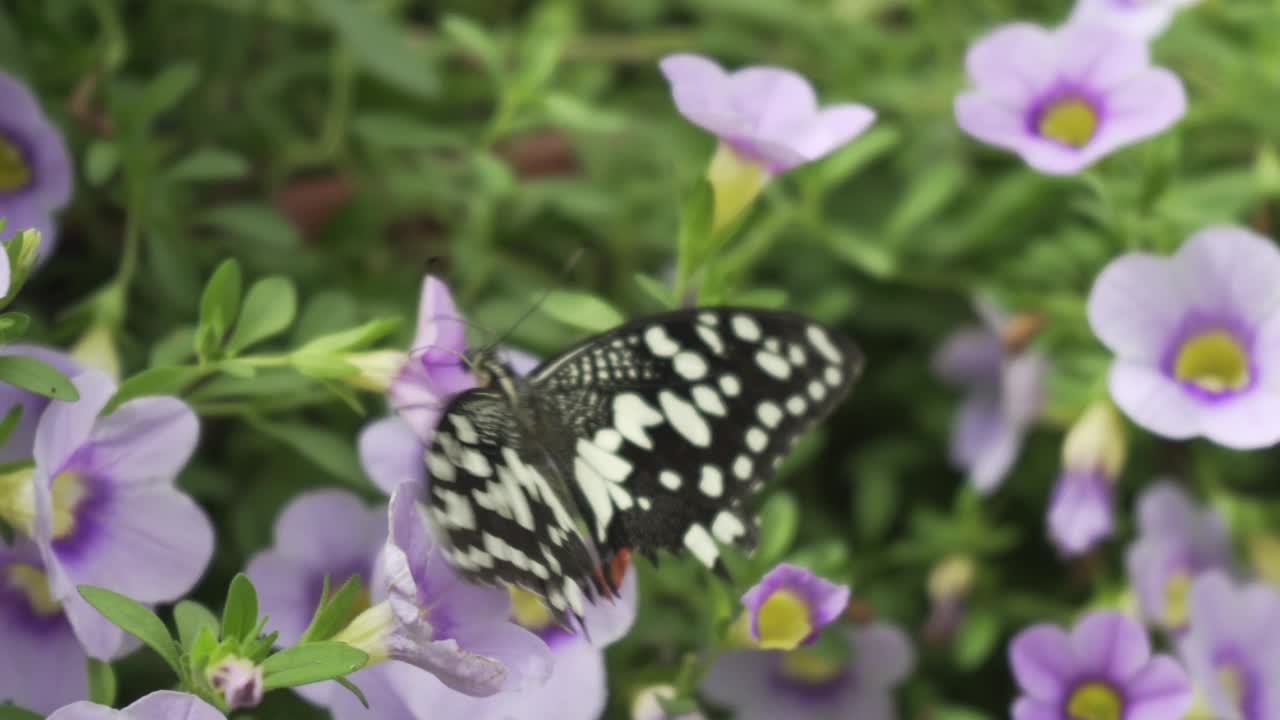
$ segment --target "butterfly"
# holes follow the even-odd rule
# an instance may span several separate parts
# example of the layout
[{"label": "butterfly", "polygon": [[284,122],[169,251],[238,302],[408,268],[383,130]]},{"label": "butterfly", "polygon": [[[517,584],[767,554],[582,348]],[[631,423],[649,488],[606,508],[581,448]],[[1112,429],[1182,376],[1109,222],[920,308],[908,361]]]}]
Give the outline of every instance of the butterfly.
[{"label": "butterfly", "polygon": [[591,337],[549,359],[523,377],[486,350],[467,358],[478,385],[450,399],[424,458],[429,472],[430,518],[450,564],[463,576],[478,583],[515,585],[538,595],[558,619],[581,617],[585,603],[614,594],[632,552],[655,560],[658,550],[690,554],[709,569],[718,566],[720,544],[753,548],[757,532],[747,501],[770,477],[796,439],[828,414],[843,399],[863,369],[864,357],[848,337],[790,312],[707,306],[644,317]]}]

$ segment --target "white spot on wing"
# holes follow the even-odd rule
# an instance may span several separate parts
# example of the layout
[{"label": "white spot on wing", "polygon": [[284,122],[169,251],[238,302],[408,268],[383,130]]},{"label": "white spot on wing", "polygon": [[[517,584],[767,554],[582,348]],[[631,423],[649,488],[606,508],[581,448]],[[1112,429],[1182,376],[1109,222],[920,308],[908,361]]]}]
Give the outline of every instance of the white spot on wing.
[{"label": "white spot on wing", "polygon": [[689,351],[683,351],[676,355],[673,362],[674,368],[679,375],[686,380],[693,381],[699,380],[706,375],[708,367],[706,362],[699,354]]},{"label": "white spot on wing", "polygon": [[723,417],[727,415],[727,410],[721,400],[720,396],[711,386],[703,384],[695,386],[692,390],[692,395],[694,402],[701,411],[708,414]]},{"label": "white spot on wing", "polygon": [[807,411],[807,402],[803,397],[797,394],[790,397],[786,402],[786,407],[789,412],[796,416],[801,416]]},{"label": "white spot on wing", "polygon": [[718,557],[718,551],[711,536],[703,526],[694,524],[687,529],[683,538],[683,545],[706,567],[713,567]]},{"label": "white spot on wing", "polygon": [[800,345],[795,343],[791,343],[788,348],[788,358],[793,365],[802,366],[806,363],[807,357]]},{"label": "white spot on wing", "polygon": [[760,340],[762,333],[760,326],[755,320],[745,315],[735,315],[731,321],[732,328],[735,334],[744,341],[753,342]]},{"label": "white spot on wing", "polygon": [[783,415],[781,408],[776,404],[770,401],[762,401],[758,407],[757,412],[758,417],[765,426],[771,429],[775,428],[779,425]]},{"label": "white spot on wing", "polygon": [[705,495],[712,498],[719,498],[723,492],[723,476],[719,469],[711,465],[703,465],[699,482],[699,490]]},{"label": "white spot on wing", "polygon": [[615,430],[608,428],[598,430],[594,438],[594,443],[609,452],[615,452],[621,447],[623,440],[622,434]]},{"label": "white spot on wing", "polygon": [[745,455],[739,455],[735,460],[733,466],[733,472],[736,477],[741,480],[746,480],[750,478],[753,470],[753,464],[750,458]]},{"label": "white spot on wing", "polygon": [[643,397],[634,393],[625,393],[615,397],[613,402],[614,424],[618,432],[630,442],[647,450],[651,450],[654,446],[646,431],[646,427],[660,424],[663,420],[663,415],[645,401]]},{"label": "white spot on wing", "polygon": [[608,525],[612,518],[613,510],[613,504],[610,499],[609,482],[604,478],[587,462],[580,455],[574,462],[575,478],[582,493],[591,509],[596,525],[596,535],[599,541],[604,541]]},{"label": "white spot on wing", "polygon": [[738,517],[728,510],[722,510],[716,516],[710,529],[716,539],[725,544],[731,544],[736,538],[746,534],[746,528]]},{"label": "white spot on wing", "polygon": [[455,480],[455,467],[442,455],[435,452],[428,452],[427,457],[427,466],[433,480],[438,480],[447,483],[453,483]]},{"label": "white spot on wing", "polygon": [[617,482],[623,480],[630,474],[632,467],[631,463],[615,454],[604,449],[585,439],[579,439],[576,449],[580,456],[588,462],[600,475],[609,480]]},{"label": "white spot on wing", "polygon": [[719,383],[722,392],[728,397],[737,397],[741,391],[741,384],[738,378],[731,374],[726,374],[720,378]]},{"label": "white spot on wing", "polygon": [[698,447],[709,447],[711,439],[711,429],[709,425],[702,417],[694,406],[668,389],[659,394],[659,402],[668,421],[676,431],[692,444]]},{"label": "white spot on wing", "polygon": [[680,345],[673,340],[667,333],[665,328],[660,325],[654,325],[644,332],[644,338],[649,350],[654,354],[661,357],[673,357],[680,349]]},{"label": "white spot on wing", "polygon": [[756,353],[755,359],[760,368],[770,375],[780,380],[785,380],[789,378],[791,374],[791,367],[783,357],[767,351],[761,350]]},{"label": "white spot on wing", "polygon": [[836,366],[828,366],[824,372],[824,378],[828,384],[834,388],[839,386],[843,379],[841,371]]},{"label": "white spot on wing", "polygon": [[820,402],[825,398],[827,391],[825,386],[819,380],[812,380],[808,386],[808,391],[811,398],[816,402]]},{"label": "white spot on wing", "polygon": [[758,454],[762,452],[767,447],[768,441],[767,435],[762,428],[752,426],[745,434],[745,441],[751,451]]},{"label": "white spot on wing", "polygon": [[714,313],[704,312],[699,314],[698,318],[700,323],[707,325],[714,326],[718,325],[719,319]]},{"label": "white spot on wing", "polygon": [[717,355],[722,355],[724,351],[724,344],[718,332],[712,328],[701,324],[696,327],[697,333],[704,343]]},{"label": "white spot on wing", "polygon": [[678,491],[682,484],[682,478],[676,473],[669,470],[664,470],[659,475],[659,482],[666,488],[672,491]]},{"label": "white spot on wing", "polygon": [[479,440],[478,434],[469,419],[460,414],[454,414],[449,417],[455,429],[458,439],[462,442],[468,444],[476,444]]},{"label": "white spot on wing", "polygon": [[834,345],[826,332],[820,327],[816,325],[811,325],[807,328],[806,335],[810,342],[826,359],[832,363],[838,363],[842,360],[842,355],[838,348]]}]

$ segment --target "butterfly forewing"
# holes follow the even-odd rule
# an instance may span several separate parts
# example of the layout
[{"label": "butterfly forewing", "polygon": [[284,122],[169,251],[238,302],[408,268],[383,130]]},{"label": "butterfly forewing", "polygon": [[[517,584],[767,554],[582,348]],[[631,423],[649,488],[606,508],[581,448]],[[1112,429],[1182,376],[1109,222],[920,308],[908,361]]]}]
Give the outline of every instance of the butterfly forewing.
[{"label": "butterfly forewing", "polygon": [[509,582],[540,593],[557,613],[610,588],[617,581],[606,571],[623,552],[687,551],[708,567],[718,563],[717,543],[753,546],[756,528],[746,504],[800,434],[825,417],[846,394],[862,368],[862,355],[849,340],[795,313],[731,308],[699,308],[651,316],[597,335],[543,363],[525,379],[506,377],[495,386],[461,393],[447,408],[428,455],[434,522],[443,530],[453,564],[469,576],[485,582]]}]

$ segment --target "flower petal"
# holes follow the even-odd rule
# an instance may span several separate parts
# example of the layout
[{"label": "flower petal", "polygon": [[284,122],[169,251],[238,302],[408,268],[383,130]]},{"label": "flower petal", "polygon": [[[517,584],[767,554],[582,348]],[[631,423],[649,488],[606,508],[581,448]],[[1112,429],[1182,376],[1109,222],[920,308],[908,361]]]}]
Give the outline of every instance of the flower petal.
[{"label": "flower petal", "polygon": [[1184,717],[1192,703],[1192,692],[1187,676],[1179,664],[1171,658],[1161,655],[1153,658],[1128,682],[1125,691],[1127,707],[1126,720],[1161,720]]},{"label": "flower petal", "polygon": [[36,462],[51,476],[61,470],[70,456],[89,439],[98,415],[116,389],[114,382],[104,372],[93,370],[78,375],[71,379],[81,397],[75,402],[52,400],[42,416],[35,435],[34,454]]},{"label": "flower petal", "polygon": [[[32,459],[36,429],[42,414],[51,401],[44,397],[8,384],[0,384],[0,417],[6,415],[16,403],[21,403],[23,407],[21,418],[0,449],[0,464]],[[0,356],[21,355],[32,357],[45,361],[69,376],[77,375],[82,370],[69,355],[50,349],[35,345],[16,343],[0,347]]]},{"label": "flower petal", "polygon": [[366,426],[359,436],[358,445],[361,463],[371,480],[386,494],[391,495],[402,483],[410,483],[425,490],[425,466],[423,462],[424,445],[412,428],[402,417],[391,416],[374,421]]},{"label": "flower petal", "polygon": [[1056,705],[1025,697],[1021,697],[1013,704],[1012,715],[1013,720],[1060,720],[1061,716]]},{"label": "flower petal", "polygon": [[1202,230],[1191,236],[1181,247],[1174,259],[1186,278],[1194,279],[1185,290],[1192,291],[1197,307],[1207,310],[1225,311],[1236,317],[1248,327],[1255,328],[1274,315],[1280,307],[1280,251],[1273,241],[1246,228],[1234,226],[1214,226]]},{"label": "flower petal", "polygon": [[1229,400],[1203,409],[1201,433],[1214,442],[1225,447],[1244,450],[1270,447],[1280,441],[1280,386],[1270,388],[1260,387],[1251,392],[1241,394]]},{"label": "flower petal", "polygon": [[733,710],[732,717],[756,719],[788,717],[795,710],[789,698],[774,689],[770,681],[781,655],[776,651],[743,650],[726,652],[717,657],[705,676],[701,688],[701,693],[717,704],[723,705]]},{"label": "flower petal", "polygon": [[989,95],[1001,105],[1015,109],[1019,114],[1053,85],[1056,80],[1054,73],[1057,63],[1058,48],[1051,33],[1039,26],[1029,23],[1013,23],[1000,27],[981,38],[971,46],[966,56],[966,68],[969,78],[984,93]]},{"label": "flower petal", "polygon": [[746,132],[747,128],[730,103],[728,75],[717,63],[703,56],[690,53],[679,53],[664,57],[658,64],[670,87],[677,110],[687,119],[714,134]]},{"label": "flower petal", "polygon": [[1126,682],[1146,664],[1151,656],[1150,641],[1144,628],[1131,618],[1117,611],[1096,611],[1088,615],[1076,624],[1071,634],[1071,644],[1081,673],[1095,673],[1118,682]]},{"label": "flower petal", "polygon": [[1149,68],[1149,53],[1146,42],[1101,24],[1068,25],[1057,31],[1055,38],[1060,51],[1059,70],[1062,78],[1073,86],[1087,88],[1096,93],[1105,93],[1122,88],[1143,72]]},{"label": "flower petal", "polygon": [[169,484],[192,456],[199,436],[199,422],[189,406],[177,398],[165,397],[152,397],[133,400],[125,403],[97,423],[89,437],[93,448],[90,470],[108,475],[117,483]]},{"label": "flower petal", "polygon": [[224,716],[212,706],[200,699],[187,693],[171,691],[156,691],[144,697],[125,708],[125,712],[130,720],[225,720]]},{"label": "flower petal", "polygon": [[[543,718],[554,718],[558,720],[596,720],[604,714],[607,697],[607,683],[603,654],[585,639],[571,638],[555,646],[553,653],[554,668],[544,685],[520,691],[502,693],[478,703],[498,706],[491,711],[494,716],[512,720],[539,720]],[[467,715],[468,720],[474,716]]]},{"label": "flower petal", "polygon": [[1053,494],[1048,513],[1048,525],[1055,543],[1065,554],[1074,555],[1081,554],[1112,533],[1113,525],[1110,486],[1105,477],[1095,472],[1077,472],[1067,471],[1060,476]]},{"label": "flower petal", "polygon": [[1118,358],[1112,365],[1109,375],[1109,387],[1111,395],[1117,406],[1134,422],[1152,432],[1171,439],[1187,439],[1202,432],[1202,416],[1200,404],[1173,380],[1146,364]]},{"label": "flower petal", "polygon": [[278,644],[283,646],[296,643],[308,626],[316,608],[318,599],[311,586],[314,580],[314,572],[302,566],[293,558],[273,549],[259,553],[250,560],[245,571],[257,592],[262,613],[270,617],[270,630],[280,632]]},{"label": "flower petal", "polygon": [[819,110],[816,94],[812,86],[804,76],[788,69],[770,66],[750,66],[731,73],[728,80],[728,90],[733,110],[749,123],[749,136],[789,145],[797,132],[808,126]]},{"label": "flower petal", "polygon": [[430,349],[435,349],[460,353],[466,351],[465,332],[466,327],[454,303],[448,286],[442,281],[434,276],[428,275],[424,279],[420,294],[416,330],[412,348],[412,352],[424,352]]},{"label": "flower petal", "polygon": [[1019,685],[1025,693],[1035,699],[1055,704],[1060,701],[1067,689],[1067,685],[1077,674],[1078,666],[1071,640],[1061,628],[1048,624],[1039,624],[1021,631],[1011,642],[1009,648],[1010,665]]},{"label": "flower petal", "polygon": [[981,385],[994,386],[999,382],[1003,359],[1002,342],[996,333],[984,327],[971,327],[954,332],[947,337],[933,357],[932,366],[935,373],[946,382],[957,385]]},{"label": "flower petal", "polygon": [[[0,595],[0,647],[5,648],[0,654],[0,703],[7,701],[46,714],[68,703],[88,697],[88,685],[84,651],[66,619],[59,614],[33,622],[28,612],[13,605],[10,597]],[[6,551],[0,543],[0,556]]]},{"label": "flower petal", "polygon": [[873,622],[853,630],[847,634],[856,654],[855,665],[855,676],[869,688],[893,688],[907,678],[915,663],[915,655],[910,639],[902,629],[895,625],[885,622]]},{"label": "flower petal", "polygon": [[48,717],[48,720],[121,720],[121,713],[107,706],[87,701],[80,701],[60,708]]},{"label": "flower petal", "polygon": [[1187,111],[1186,92],[1180,77],[1165,68],[1149,68],[1111,92],[1104,100],[1105,110],[1102,124],[1097,134],[1085,148],[1085,152],[1096,159],[1118,148],[1158,134],[1173,126]]},{"label": "flower petal", "polygon": [[830,106],[819,111],[816,118],[802,135],[794,141],[795,149],[808,159],[813,160],[820,158],[849,142],[864,132],[875,122],[876,112],[865,105],[849,103]]},{"label": "flower petal", "polygon": [[619,588],[618,596],[611,601],[602,599],[587,605],[583,618],[587,637],[592,645],[597,648],[602,648],[620,639],[627,634],[634,622],[638,603],[637,577],[635,566],[631,564],[625,573]]},{"label": "flower petal", "polygon": [[1166,480],[1150,485],[1140,496],[1137,509],[1138,525],[1143,534],[1168,534],[1176,536],[1188,534],[1197,521],[1198,511],[1192,500],[1183,489],[1170,480]]},{"label": "flower petal", "polygon": [[1170,259],[1143,253],[1129,253],[1109,263],[1095,280],[1087,300],[1087,314],[1092,330],[1107,348],[1122,358],[1150,364],[1159,362],[1187,314],[1189,303],[1180,266]]}]

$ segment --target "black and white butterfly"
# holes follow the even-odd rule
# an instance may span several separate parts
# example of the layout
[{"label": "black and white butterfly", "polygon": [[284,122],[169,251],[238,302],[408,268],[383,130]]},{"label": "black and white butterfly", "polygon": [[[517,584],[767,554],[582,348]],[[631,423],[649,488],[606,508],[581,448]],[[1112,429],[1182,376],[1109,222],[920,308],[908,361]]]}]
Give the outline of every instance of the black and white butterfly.
[{"label": "black and white butterfly", "polygon": [[688,552],[709,568],[718,564],[718,543],[753,547],[757,528],[747,505],[752,492],[767,480],[797,437],[827,415],[848,392],[863,367],[863,354],[845,337],[797,314],[742,308],[696,308],[645,317],[592,337],[550,359],[522,378],[487,352],[469,359],[479,386],[456,395],[447,405],[425,459],[430,475],[430,513],[450,563],[467,578],[486,584],[507,583],[535,592],[558,617],[580,616],[587,600],[614,593],[631,552],[654,559],[657,551]]}]

